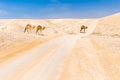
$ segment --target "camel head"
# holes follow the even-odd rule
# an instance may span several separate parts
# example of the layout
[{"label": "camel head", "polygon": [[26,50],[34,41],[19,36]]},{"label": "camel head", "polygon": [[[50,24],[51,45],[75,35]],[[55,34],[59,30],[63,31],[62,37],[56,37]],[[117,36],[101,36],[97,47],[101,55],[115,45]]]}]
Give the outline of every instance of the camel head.
[{"label": "camel head", "polygon": [[85,28],[87,29],[89,27],[86,26]]},{"label": "camel head", "polygon": [[45,28],[47,27],[43,27],[43,31]]}]

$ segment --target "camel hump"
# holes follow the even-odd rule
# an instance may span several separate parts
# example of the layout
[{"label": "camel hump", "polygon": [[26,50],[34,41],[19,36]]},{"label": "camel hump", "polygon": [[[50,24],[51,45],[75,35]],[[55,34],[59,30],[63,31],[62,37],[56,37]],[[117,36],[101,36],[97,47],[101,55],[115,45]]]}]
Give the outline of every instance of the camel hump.
[{"label": "camel hump", "polygon": [[32,25],[31,24],[27,24],[26,27],[32,27]]},{"label": "camel hump", "polygon": [[38,27],[43,27],[40,25],[38,25]]},{"label": "camel hump", "polygon": [[27,24],[27,26],[30,26],[30,24]]},{"label": "camel hump", "polygon": [[85,25],[82,25],[82,27],[85,27]]}]

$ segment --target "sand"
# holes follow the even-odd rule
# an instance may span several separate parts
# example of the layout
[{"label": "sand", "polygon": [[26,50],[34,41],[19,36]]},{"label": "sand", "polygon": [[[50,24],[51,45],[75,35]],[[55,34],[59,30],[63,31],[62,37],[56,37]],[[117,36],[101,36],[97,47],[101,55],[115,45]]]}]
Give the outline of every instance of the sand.
[{"label": "sand", "polygon": [[[120,38],[119,33],[120,35],[119,20],[120,14],[117,14],[103,18],[97,19],[50,19],[40,20],[18,19],[1,19],[0,22],[0,76],[0,80],[118,80],[120,77]],[[25,33],[23,32],[26,24],[27,24],[29,23],[36,26],[39,25],[46,26],[46,29],[40,33],[36,35],[35,30],[36,28],[32,30],[32,33]],[[80,26],[83,25],[89,26],[85,33],[80,33]]]}]

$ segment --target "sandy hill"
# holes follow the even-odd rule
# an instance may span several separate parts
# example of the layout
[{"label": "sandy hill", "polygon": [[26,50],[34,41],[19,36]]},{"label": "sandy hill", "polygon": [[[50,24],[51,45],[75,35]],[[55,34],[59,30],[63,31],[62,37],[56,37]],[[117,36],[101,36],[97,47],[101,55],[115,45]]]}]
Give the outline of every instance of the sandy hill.
[{"label": "sandy hill", "polygon": [[[36,26],[39,25],[46,26],[46,28],[44,32],[44,35],[47,35],[59,33],[64,33],[62,34],[67,33],[79,33],[79,29],[82,24],[87,25],[89,25],[92,20],[82,19],[54,19],[38,20],[28,20],[24,19],[26,20],[14,19],[16,20],[0,20],[0,30],[8,32],[18,33],[22,34],[24,30],[24,28],[28,23]],[[88,20],[87,21],[87,22],[84,21]],[[34,30],[33,34],[35,32]]]},{"label": "sandy hill", "polygon": [[[20,44],[28,42],[32,40],[37,40],[35,39],[42,38],[41,40],[43,40],[43,38],[47,38],[50,36],[58,35],[63,34],[77,34],[79,33],[79,29],[82,24],[89,25],[92,20],[82,19],[51,19],[39,20],[23,19],[1,19],[0,22],[0,40],[2,43],[0,45],[0,50],[2,51],[6,51],[3,49],[9,49],[11,45],[12,46],[15,47],[14,44],[14,43],[16,44]],[[36,32],[36,27],[33,31],[32,29],[32,33],[28,34],[27,32],[25,33],[24,34],[24,29],[25,27],[28,23],[32,25],[36,25],[35,26],[39,25],[46,26],[46,29],[40,34],[44,34],[44,36],[40,35],[36,35],[35,30]]]},{"label": "sandy hill", "polygon": [[[103,18],[97,19],[48,19],[42,20],[22,19],[1,19],[0,22],[0,80],[116,80],[120,79],[120,26],[120,14],[114,14],[116,15],[108,16]],[[36,28],[32,30],[32,33],[28,34],[29,33],[24,33],[24,29],[27,23],[37,26],[38,25],[46,26],[46,29],[39,34],[39,35],[35,33],[36,29]],[[80,33],[80,26],[83,25],[89,26],[85,33]],[[93,33],[95,35],[90,35]],[[113,37],[116,36],[118,37]]]},{"label": "sandy hill", "polygon": [[[38,25],[46,26],[47,27],[43,33],[45,34],[43,35],[48,35],[53,34],[51,35],[58,33],[71,33],[75,34],[79,33],[80,26],[83,24],[88,25],[89,25],[89,23],[94,19],[52,19],[38,20],[22,19],[1,19],[0,22],[0,30],[3,31],[15,33],[19,33],[22,34],[24,30],[25,25],[29,23],[30,24],[37,26]],[[120,29],[119,25],[120,27],[119,21],[120,23],[120,13],[119,13],[117,14],[116,14],[102,18],[99,19],[99,22],[95,29],[93,33],[96,34],[105,35],[116,36],[120,36]],[[34,30],[33,33],[35,32]]]},{"label": "sandy hill", "polygon": [[115,36],[120,37],[120,13],[116,14],[102,18],[99,19],[99,22],[95,29],[93,33],[96,34],[104,35]]}]

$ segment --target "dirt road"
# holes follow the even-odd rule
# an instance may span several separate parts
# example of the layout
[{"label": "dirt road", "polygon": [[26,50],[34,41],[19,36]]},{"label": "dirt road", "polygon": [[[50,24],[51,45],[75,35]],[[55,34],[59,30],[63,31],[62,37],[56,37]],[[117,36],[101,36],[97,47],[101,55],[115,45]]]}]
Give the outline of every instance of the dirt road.
[{"label": "dirt road", "polygon": [[104,71],[96,53],[96,50],[92,43],[88,38],[83,38],[85,37],[92,33],[97,24],[97,21],[92,21],[88,30],[88,33],[84,34],[72,35],[68,35],[62,36],[49,42],[47,42],[42,45],[38,46],[35,48],[29,51],[24,52],[24,54],[18,55],[10,59],[0,63],[0,80],[109,80]]}]

